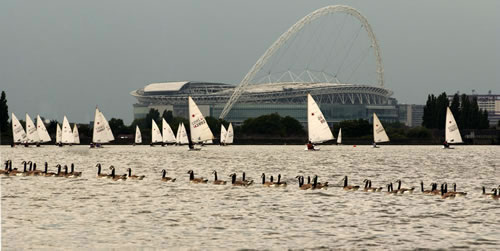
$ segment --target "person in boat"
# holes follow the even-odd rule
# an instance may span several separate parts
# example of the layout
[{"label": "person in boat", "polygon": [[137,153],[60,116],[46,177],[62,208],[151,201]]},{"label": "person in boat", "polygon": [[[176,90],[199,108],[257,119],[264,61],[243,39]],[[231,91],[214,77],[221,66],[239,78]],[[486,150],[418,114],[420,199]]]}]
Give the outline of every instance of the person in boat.
[{"label": "person in boat", "polygon": [[29,146],[28,142],[25,142],[24,146],[26,147],[30,147]]},{"label": "person in boat", "polygon": [[373,142],[372,147],[376,148],[377,146],[376,142]]},{"label": "person in boat", "polygon": [[36,147],[40,147],[40,143],[38,141],[36,144]]},{"label": "person in boat", "polygon": [[310,150],[314,150],[314,144],[310,141],[308,141],[307,145],[307,149]]},{"label": "person in boat", "polygon": [[189,149],[194,149],[194,145],[192,141],[190,139],[188,145]]},{"label": "person in boat", "polygon": [[11,146],[12,148],[16,146],[15,145],[14,143],[11,143]]},{"label": "person in boat", "polygon": [[93,142],[90,143],[90,148],[94,148],[95,147]]},{"label": "person in boat", "polygon": [[449,143],[445,140],[443,144],[443,145],[445,148],[449,148],[450,147]]},{"label": "person in boat", "polygon": [[152,142],[151,141],[150,145],[152,148],[154,146]]}]

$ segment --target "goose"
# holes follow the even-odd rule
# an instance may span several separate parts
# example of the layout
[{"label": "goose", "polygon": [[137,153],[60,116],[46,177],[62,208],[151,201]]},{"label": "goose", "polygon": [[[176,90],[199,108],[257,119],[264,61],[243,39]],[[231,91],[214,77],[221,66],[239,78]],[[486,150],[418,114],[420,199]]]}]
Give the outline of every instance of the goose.
[{"label": "goose", "polygon": [[110,178],[110,176],[106,174],[102,173],[101,172],[101,165],[99,162],[97,165],[96,163],[96,167],[98,168],[97,174],[97,178]]},{"label": "goose", "polygon": [[80,177],[82,174],[82,172],[75,172],[74,169],[74,163],[71,163],[71,170],[70,174],[69,172],[70,176],[75,177]]},{"label": "goose", "polygon": [[467,192],[457,192],[456,189],[456,183],[453,183],[453,190],[452,194],[453,193],[457,196],[466,196],[467,194]]},{"label": "goose", "polygon": [[482,190],[483,190],[482,195],[486,196],[490,196],[494,194],[492,193],[487,193],[485,192],[485,188],[483,185]]},{"label": "goose", "polygon": [[7,175],[10,176],[18,176],[18,173],[20,173],[17,169],[17,168],[12,169],[12,161],[9,161],[9,169],[8,169],[9,171]]},{"label": "goose", "polygon": [[193,170],[190,170],[186,173],[190,174],[190,178],[189,178],[191,183],[207,183],[208,181],[208,179],[198,178],[194,178],[194,174]]},{"label": "goose", "polygon": [[343,189],[346,190],[350,190],[355,191],[359,189],[359,186],[349,186],[348,183],[348,176],[346,176],[342,179],[344,182]]},{"label": "goose", "polygon": [[368,187],[369,181],[370,180],[366,179],[363,181],[365,184],[363,191],[368,192]]},{"label": "goose", "polygon": [[369,188],[375,190],[372,192],[380,192],[384,189],[382,188],[384,187],[372,188],[372,183],[370,179],[369,182]]},{"label": "goose", "polygon": [[262,176],[262,185],[264,186],[271,187],[269,186],[273,185],[275,184],[271,181],[266,182],[265,179],[265,173],[262,173],[261,178]]},{"label": "goose", "polygon": [[393,190],[393,186],[392,182],[388,184],[387,187],[388,189],[387,194],[394,195],[398,194],[396,193],[398,192]]},{"label": "goose", "polygon": [[[250,185],[253,184],[253,180],[252,180],[247,181],[246,179],[246,175],[244,171],[242,174],[242,180],[245,184],[246,182],[246,185]],[[272,175],[271,177],[271,183],[272,181]]]},{"label": "goose", "polygon": [[253,182],[253,181],[249,183],[245,181],[241,180],[242,181],[238,180],[237,182],[236,178],[236,174],[234,173],[230,175],[232,184],[234,186],[248,186],[252,184]]},{"label": "goose", "polygon": [[432,193],[434,187],[434,183],[431,183],[431,190],[424,190],[424,185],[423,181],[420,182],[421,188],[421,192],[425,194],[431,194],[431,191]]},{"label": "goose", "polygon": [[298,178],[299,184],[299,188],[302,190],[306,190],[312,188],[312,184],[304,184],[304,176],[296,176],[297,180]]},{"label": "goose", "polygon": [[227,182],[223,180],[218,180],[217,171],[215,170],[213,170],[214,178],[213,184],[216,185],[226,185]]},{"label": "goose", "polygon": [[35,164],[37,163],[33,163],[33,170],[32,172],[33,176],[39,176],[43,175],[43,172],[39,170],[36,170],[37,165]]},{"label": "goose", "polygon": [[286,187],[287,185],[287,183],[285,182],[281,182],[281,174],[278,174],[278,180],[276,184],[275,182],[275,186],[282,187]]},{"label": "goose", "polygon": [[11,160],[6,160],[5,163],[5,168],[4,170],[0,170],[0,174],[2,174],[7,175],[9,171],[8,168],[9,170],[9,161]]},{"label": "goose", "polygon": [[326,189],[328,186],[328,182],[327,182],[324,184],[318,183],[318,177],[316,174],[313,179],[313,182],[312,189]]},{"label": "goose", "polygon": [[493,194],[491,196],[494,200],[498,200],[500,197],[500,192],[497,188],[493,188],[495,189],[492,189]]},{"label": "goose", "polygon": [[109,168],[111,171],[110,178],[114,181],[125,180],[127,179],[127,175],[126,174],[119,176],[121,175],[115,175],[115,168],[112,164]]},{"label": "goose", "polygon": [[41,174],[44,176],[49,177],[57,175],[55,174],[57,173],[50,172],[49,174],[48,169],[48,164],[49,163],[45,162],[45,168],[43,173]]},{"label": "goose", "polygon": [[365,182],[365,189],[364,187],[363,191],[368,192],[378,192],[382,191],[383,187],[376,188],[372,188],[371,180],[367,179],[363,182]]},{"label": "goose", "polygon": [[28,172],[27,168],[28,162],[24,161],[22,163],[24,166],[23,172],[18,172],[20,171],[15,172],[15,176],[25,176],[29,173]]},{"label": "goose", "polygon": [[171,182],[175,182],[176,178],[166,177],[166,171],[164,168],[162,171],[162,178],[161,180],[166,182],[171,181]]},{"label": "goose", "polygon": [[412,194],[415,188],[416,187],[412,187],[409,189],[405,188],[401,188],[401,182],[402,184],[401,180],[397,180],[396,182],[398,182],[398,189],[396,191],[402,194],[406,192],[410,193],[411,194]]},{"label": "goose", "polygon": [[61,172],[61,168],[62,168],[60,164],[57,164],[56,166],[58,170],[56,174],[55,173],[55,177],[65,177],[65,174]]},{"label": "goose", "polygon": [[127,169],[128,173],[128,177],[126,177],[130,179],[141,180],[145,178],[145,176],[143,175],[139,176],[135,175],[132,175],[131,172],[131,168],[129,168]]},{"label": "goose", "polygon": [[452,199],[450,198],[455,198],[456,194],[452,192],[448,192],[447,189],[447,183],[444,183],[444,190],[442,185],[441,196],[441,198],[444,199],[448,198]]},{"label": "goose", "polygon": [[[433,184],[430,194],[433,195],[440,195],[441,193],[439,189],[438,191],[437,184],[438,183],[433,183]],[[444,186],[444,184],[442,184],[441,187],[441,189],[445,189],[443,188]]]}]

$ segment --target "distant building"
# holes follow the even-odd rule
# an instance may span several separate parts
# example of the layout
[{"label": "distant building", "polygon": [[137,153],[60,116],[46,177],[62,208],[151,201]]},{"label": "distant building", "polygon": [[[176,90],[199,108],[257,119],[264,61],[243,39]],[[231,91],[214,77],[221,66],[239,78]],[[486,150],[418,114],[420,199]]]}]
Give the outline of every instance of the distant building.
[{"label": "distant building", "polygon": [[421,126],[423,121],[423,115],[424,105],[406,104],[400,104],[398,105],[399,113],[399,121],[409,127],[414,127]]},{"label": "distant building", "polygon": [[[471,102],[474,98],[477,98],[479,109],[486,110],[488,113],[488,117],[490,125],[490,126],[494,126],[497,125],[497,124],[500,119],[500,95],[498,94],[492,94],[490,90],[488,94],[477,94],[473,92],[472,94],[467,94],[467,96]],[[454,95],[448,95],[448,100],[452,101]]]}]

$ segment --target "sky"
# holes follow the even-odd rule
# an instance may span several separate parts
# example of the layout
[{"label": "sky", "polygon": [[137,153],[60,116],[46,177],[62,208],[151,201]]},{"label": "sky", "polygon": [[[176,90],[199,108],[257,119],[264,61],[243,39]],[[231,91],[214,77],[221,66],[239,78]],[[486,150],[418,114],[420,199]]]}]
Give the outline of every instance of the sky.
[{"label": "sky", "polygon": [[425,0],[421,1],[387,0],[371,1],[267,0],[245,1],[226,0],[138,1],[129,0],[85,1],[50,0],[44,1],[3,0],[0,10],[0,90],[6,91],[9,109],[22,119],[27,112],[34,118],[38,114],[48,119],[61,120],[66,114],[71,122],[86,123],[93,119],[96,104],[107,118],[122,118],[128,125],[132,120],[134,99],[129,93],[150,83],[189,80],[238,84],[258,59],[281,34],[303,17],[315,10],[330,5],[342,4],[354,7],[367,18],[379,43],[385,74],[385,87],[393,91],[399,103],[424,104],[429,93],[471,93],[472,89],[479,93],[500,93],[500,14],[500,0],[471,1],[459,0],[437,1]]}]

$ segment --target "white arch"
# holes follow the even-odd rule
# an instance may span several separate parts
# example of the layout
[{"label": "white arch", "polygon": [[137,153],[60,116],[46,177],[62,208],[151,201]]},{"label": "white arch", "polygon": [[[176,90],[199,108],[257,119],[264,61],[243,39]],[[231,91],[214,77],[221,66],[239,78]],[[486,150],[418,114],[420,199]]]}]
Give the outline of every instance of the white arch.
[{"label": "white arch", "polygon": [[362,24],[369,36],[371,40],[375,53],[377,69],[378,81],[379,85],[383,88],[384,84],[383,69],[379,46],[370,25],[365,17],[355,9],[349,6],[341,5],[333,5],[331,6],[323,7],[311,13],[300,20],[291,27],[276,40],[271,47],[268,48],[246,75],[237,87],[226,105],[220,115],[222,120],[229,112],[232,107],[237,101],[250,81],[255,75],[265,64],[270,57],[294,34],[302,29],[307,24],[322,16],[332,13],[341,12],[349,14],[357,18]]}]

